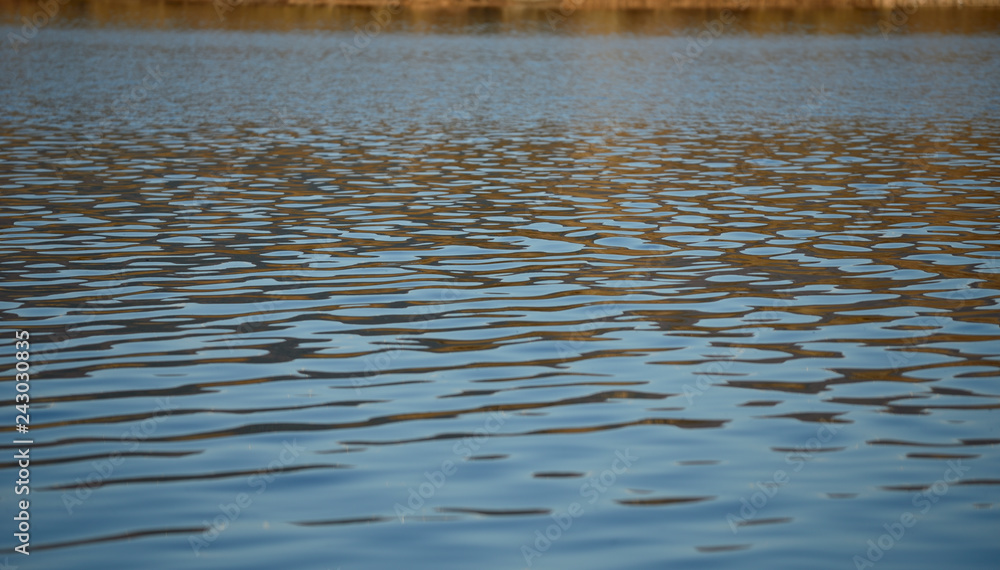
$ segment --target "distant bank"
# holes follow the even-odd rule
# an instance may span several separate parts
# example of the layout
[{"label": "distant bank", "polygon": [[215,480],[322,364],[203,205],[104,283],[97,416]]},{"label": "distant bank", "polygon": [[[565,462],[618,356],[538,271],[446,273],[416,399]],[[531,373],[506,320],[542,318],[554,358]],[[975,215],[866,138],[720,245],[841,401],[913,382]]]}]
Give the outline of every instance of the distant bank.
[{"label": "distant bank", "polygon": [[527,9],[558,6],[564,10],[607,9],[729,9],[738,10],[779,9],[787,10],[838,9],[859,9],[864,10],[897,8],[910,13],[924,7],[943,8],[986,7],[1000,7],[1000,0],[182,0],[186,2],[222,3],[230,6],[248,4],[342,6],[397,6],[420,9],[522,8]]}]

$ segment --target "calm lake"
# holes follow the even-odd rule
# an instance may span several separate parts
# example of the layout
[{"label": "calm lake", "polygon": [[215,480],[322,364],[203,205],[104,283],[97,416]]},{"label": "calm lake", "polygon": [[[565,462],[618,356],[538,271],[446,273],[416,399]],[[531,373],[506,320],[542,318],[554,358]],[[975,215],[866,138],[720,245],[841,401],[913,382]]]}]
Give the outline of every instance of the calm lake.
[{"label": "calm lake", "polygon": [[[62,5],[51,18],[34,3],[0,3],[0,360],[3,364],[0,559],[21,569],[328,569],[998,568],[1000,539],[1000,11],[843,12],[509,10],[423,11],[90,1]],[[30,432],[15,430],[15,332],[30,332]],[[19,501],[30,500],[30,557],[15,552]],[[30,438],[30,495],[18,494],[20,439]]]}]

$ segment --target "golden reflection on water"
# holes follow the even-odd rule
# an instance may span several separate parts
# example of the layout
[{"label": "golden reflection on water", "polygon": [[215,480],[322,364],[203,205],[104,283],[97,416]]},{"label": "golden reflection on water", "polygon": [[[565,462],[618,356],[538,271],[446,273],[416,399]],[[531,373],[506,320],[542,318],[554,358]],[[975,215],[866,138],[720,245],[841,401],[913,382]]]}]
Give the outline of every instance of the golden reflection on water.
[{"label": "golden reflection on water", "polygon": [[[308,307],[311,319],[400,338],[427,336],[427,324],[457,313],[452,304],[475,306],[457,312],[489,322],[496,338],[424,338],[409,347],[431,354],[475,353],[542,339],[580,349],[642,322],[676,335],[712,335],[733,350],[774,350],[774,363],[833,355],[786,343],[741,342],[756,328],[809,332],[821,328],[890,325],[897,319],[888,307],[919,307],[923,312],[945,311],[951,320],[993,325],[993,273],[948,296],[949,280],[963,280],[996,266],[996,257],[982,254],[997,244],[989,190],[971,182],[990,172],[987,156],[997,156],[992,140],[952,146],[920,137],[907,139],[906,151],[868,154],[845,172],[834,158],[853,155],[840,140],[874,149],[900,148],[893,136],[838,132],[804,148],[801,142],[747,137],[692,142],[667,132],[636,139],[624,132],[602,146],[591,143],[592,132],[541,144],[530,139],[477,146],[473,153],[451,140],[422,142],[422,155],[392,156],[414,143],[406,134],[369,134],[380,146],[351,145],[333,162],[318,158],[311,147],[261,139],[246,166],[226,170],[218,155],[203,149],[181,152],[148,145],[143,151],[115,154],[115,166],[97,174],[65,165],[61,174],[78,180],[71,189],[8,195],[8,204],[24,209],[4,257],[17,266],[53,261],[58,266],[31,278],[31,307],[59,309],[71,298],[76,314],[95,322],[123,322],[128,330],[145,328],[132,318],[152,307],[129,299],[151,291],[186,324],[219,319],[209,308],[220,303],[234,339],[293,326],[304,316],[281,305]],[[928,324],[891,326],[911,333],[876,341],[887,350],[915,350],[961,358],[969,365],[997,367],[991,360],[961,353],[960,348],[911,347],[916,336],[921,344],[959,342],[966,338],[929,319]],[[831,383],[906,379],[909,370],[951,366],[950,359],[938,363],[856,370]],[[308,361],[332,355],[301,348],[296,341],[268,342],[268,353],[249,358],[251,362]],[[731,380],[728,385],[817,393],[826,385]],[[186,166],[159,173],[128,168],[129,163],[161,163],[184,156]],[[699,306],[734,299],[730,310],[707,308],[721,324],[707,324]],[[189,384],[187,391],[264,380]],[[551,355],[524,363],[550,367],[563,359]],[[205,362],[236,362],[245,358],[218,354]],[[850,311],[843,310],[837,295],[854,295]],[[179,309],[178,303],[196,303],[209,313]],[[535,319],[566,312],[556,325]],[[75,373],[122,365],[93,363]],[[504,366],[499,362],[463,362],[461,366]],[[130,364],[161,369],[163,360]],[[368,351],[339,352],[334,357],[358,357]],[[616,349],[593,357],[629,354],[630,350]],[[597,318],[609,327],[580,328]],[[955,133],[957,140],[976,140],[972,133]],[[811,288],[816,304],[800,300]],[[504,299],[503,304],[479,303],[476,299]],[[792,305],[798,320],[783,320]],[[28,219],[43,233],[26,232]],[[884,184],[883,178],[912,182]],[[913,279],[928,286],[906,287]]]}]

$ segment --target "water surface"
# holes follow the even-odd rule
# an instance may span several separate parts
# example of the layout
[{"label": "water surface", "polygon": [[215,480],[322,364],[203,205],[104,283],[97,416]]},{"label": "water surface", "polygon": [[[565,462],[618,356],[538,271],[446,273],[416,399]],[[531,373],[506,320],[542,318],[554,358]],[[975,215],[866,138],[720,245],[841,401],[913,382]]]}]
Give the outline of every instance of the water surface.
[{"label": "water surface", "polygon": [[[620,30],[590,31],[571,16],[563,28],[504,23],[489,16],[422,26],[416,15],[401,16],[359,52],[344,55],[355,34],[339,24],[267,23],[268,8],[243,7],[211,26],[174,6],[161,21],[68,13],[0,63],[0,165],[3,334],[32,332],[32,557],[9,558],[22,568],[91,568],[140,563],[147,568],[597,568],[854,567],[869,556],[881,568],[995,568],[997,558],[1000,377],[998,188],[1000,45],[989,18],[955,17],[944,31],[912,27],[882,38],[873,12],[836,26],[794,27],[795,17],[742,13],[694,57],[680,57],[712,12],[636,17]],[[15,463],[6,459],[0,478],[5,517],[14,512]]]}]

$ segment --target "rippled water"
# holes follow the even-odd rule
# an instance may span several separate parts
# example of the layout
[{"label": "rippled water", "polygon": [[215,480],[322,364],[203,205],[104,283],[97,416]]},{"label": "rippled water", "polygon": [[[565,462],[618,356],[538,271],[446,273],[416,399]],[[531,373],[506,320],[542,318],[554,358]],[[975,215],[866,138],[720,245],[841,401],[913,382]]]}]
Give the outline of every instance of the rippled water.
[{"label": "rippled water", "polygon": [[[837,33],[746,30],[756,16],[740,13],[698,56],[677,64],[696,28],[585,35],[541,27],[504,32],[458,22],[429,32],[406,18],[346,58],[350,31],[93,25],[94,15],[45,28],[21,52],[0,61],[0,166],[3,335],[31,331],[32,553],[9,558],[22,568],[344,568],[856,568],[995,568],[998,558],[1000,357],[999,40],[987,32],[879,34],[875,16]],[[12,545],[16,444],[7,444],[0,485],[5,545]],[[6,342],[5,417],[13,420],[13,340]],[[684,25],[718,17],[696,13]]]}]

